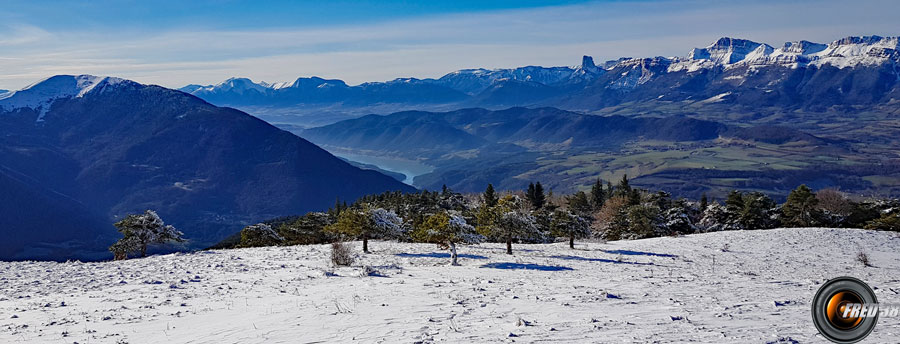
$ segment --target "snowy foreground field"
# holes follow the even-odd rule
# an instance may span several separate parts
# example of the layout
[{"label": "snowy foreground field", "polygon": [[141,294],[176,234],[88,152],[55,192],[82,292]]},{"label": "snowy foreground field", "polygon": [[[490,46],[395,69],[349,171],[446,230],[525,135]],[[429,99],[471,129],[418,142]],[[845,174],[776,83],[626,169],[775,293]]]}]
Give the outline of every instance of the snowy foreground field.
[{"label": "snowy foreground field", "polygon": [[[118,262],[96,263],[0,262],[0,343],[308,343],[553,342],[598,343],[620,342],[789,343],[824,342],[811,323],[809,303],[820,284],[832,276],[851,275],[870,283],[882,303],[900,303],[900,238],[893,233],[835,229],[782,229],[778,230],[725,232],[621,242],[578,244],[572,251],[564,243],[544,245],[514,245],[515,255],[509,257],[500,243],[460,247],[462,266],[448,266],[447,253],[429,244],[369,243],[374,253],[363,256],[353,268],[330,268],[329,245],[230,250],[168,255]],[[896,318],[882,318],[866,343],[896,342],[900,329]],[[854,259],[859,251],[867,252],[874,267],[864,268]]]}]

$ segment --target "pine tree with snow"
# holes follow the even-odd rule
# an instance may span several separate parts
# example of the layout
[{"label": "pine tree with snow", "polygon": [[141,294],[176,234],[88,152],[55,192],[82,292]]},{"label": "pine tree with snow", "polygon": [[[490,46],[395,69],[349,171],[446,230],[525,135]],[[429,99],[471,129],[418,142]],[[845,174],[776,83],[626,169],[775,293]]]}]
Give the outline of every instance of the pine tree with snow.
[{"label": "pine tree with snow", "polygon": [[242,247],[253,247],[274,246],[282,243],[286,240],[274,230],[270,225],[263,223],[257,223],[259,224],[250,225],[244,228],[241,232],[241,240],[239,246]]},{"label": "pine tree with snow", "polygon": [[664,215],[665,226],[669,233],[674,233],[685,234],[692,233],[697,231],[697,226],[693,223],[699,210],[693,204],[683,200],[679,200],[672,203],[672,206],[665,210]]},{"label": "pine tree with snow", "polygon": [[344,209],[339,215],[336,222],[325,227],[324,231],[340,235],[347,238],[362,240],[364,253],[369,253],[368,244],[368,239],[376,239],[395,238],[403,234],[403,221],[395,212],[381,208],[371,209],[367,204],[361,207]]},{"label": "pine tree with snow", "polygon": [[142,214],[131,214],[127,216],[122,220],[113,224],[124,237],[109,248],[114,255],[116,259],[126,259],[129,253],[139,252],[141,257],[146,257],[147,250],[150,245],[164,244],[174,242],[184,242],[183,233],[177,230],[172,225],[166,225],[154,210],[147,210]]},{"label": "pine tree with snow", "polygon": [[529,233],[534,232],[538,232],[533,216],[517,211],[511,211],[503,214],[499,218],[498,223],[495,229],[499,236],[504,238],[506,243],[507,254],[512,254],[512,242],[521,236],[525,236]]},{"label": "pine tree with snow", "polygon": [[516,240],[533,239],[542,235],[536,225],[535,216],[516,210],[511,210],[501,215],[494,229],[499,237],[504,238],[506,242],[507,254],[512,254],[512,242]]},{"label": "pine tree with snow", "polygon": [[464,218],[457,213],[440,212],[426,218],[424,222],[412,235],[414,240],[425,242],[436,243],[443,249],[449,248],[451,252],[451,265],[459,265],[457,261],[457,244],[475,244],[484,240],[483,236],[477,233],[474,227],[468,224]]},{"label": "pine tree with snow", "polygon": [[574,249],[574,240],[577,238],[585,238],[591,236],[590,224],[588,220],[582,217],[565,210],[558,209],[552,213],[551,226],[551,231],[555,236],[562,237],[568,237],[569,241],[569,247]]},{"label": "pine tree with snow", "polygon": [[370,211],[369,214],[373,228],[373,233],[375,238],[391,239],[401,237],[404,233],[404,221],[393,211],[382,208],[375,208]]},{"label": "pine tree with snow", "polygon": [[698,224],[698,229],[702,231],[708,232],[730,230],[739,230],[743,229],[739,222],[735,220],[725,207],[717,202],[712,201],[701,214],[701,218]]}]

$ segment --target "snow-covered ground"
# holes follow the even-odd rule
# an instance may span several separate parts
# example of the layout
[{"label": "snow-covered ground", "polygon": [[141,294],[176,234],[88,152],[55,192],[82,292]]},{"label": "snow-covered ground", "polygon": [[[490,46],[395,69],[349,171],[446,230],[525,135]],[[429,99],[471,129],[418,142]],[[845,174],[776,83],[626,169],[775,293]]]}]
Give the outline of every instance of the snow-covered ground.
[{"label": "snow-covered ground", "polygon": [[[447,253],[429,244],[369,243],[374,252],[359,259],[357,268],[330,268],[328,245],[230,250],[168,255],[117,262],[96,263],[0,262],[0,343],[266,343],[373,342],[377,343],[482,342],[572,342],[576,343],[647,342],[765,343],[824,342],[811,323],[809,303],[820,284],[830,278],[845,275],[858,277],[872,285],[881,303],[900,303],[900,238],[893,233],[836,229],[783,229],[777,230],[724,232],[633,241],[581,244],[571,251],[565,243],[542,245],[514,245],[515,254],[509,257],[500,243],[460,247],[462,266],[448,266]],[[882,318],[867,343],[895,342],[900,330],[896,319]],[[864,268],[854,259],[859,251],[866,251],[875,267]]]}]

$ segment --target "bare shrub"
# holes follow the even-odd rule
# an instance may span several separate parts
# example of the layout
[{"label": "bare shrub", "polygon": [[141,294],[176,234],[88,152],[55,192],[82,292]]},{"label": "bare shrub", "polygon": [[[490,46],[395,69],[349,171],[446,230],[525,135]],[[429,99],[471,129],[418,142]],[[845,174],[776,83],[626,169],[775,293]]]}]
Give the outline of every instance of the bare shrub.
[{"label": "bare shrub", "polygon": [[859,252],[856,257],[857,261],[862,264],[866,267],[872,267],[871,263],[867,254],[863,252]]},{"label": "bare shrub", "polygon": [[350,245],[343,242],[335,242],[331,244],[331,260],[334,266],[350,266],[354,261],[354,257]]},{"label": "bare shrub", "polygon": [[848,216],[852,211],[853,206],[851,201],[841,192],[836,189],[830,188],[828,189],[819,190],[816,194],[816,198],[818,201],[819,208],[840,216]]}]

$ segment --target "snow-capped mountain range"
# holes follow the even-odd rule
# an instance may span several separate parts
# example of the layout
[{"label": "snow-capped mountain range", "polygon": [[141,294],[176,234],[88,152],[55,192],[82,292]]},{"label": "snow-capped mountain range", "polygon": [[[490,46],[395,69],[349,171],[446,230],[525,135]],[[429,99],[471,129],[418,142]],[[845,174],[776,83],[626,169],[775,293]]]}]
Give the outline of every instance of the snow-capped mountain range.
[{"label": "snow-capped mountain range", "polygon": [[897,37],[862,36],[843,38],[827,44],[804,41],[787,42],[776,48],[770,45],[742,39],[724,37],[703,48],[694,48],[681,57],[622,58],[596,65],[590,56],[584,56],[581,64],[576,66],[556,67],[531,66],[508,69],[467,69],[455,71],[436,79],[401,78],[385,82],[372,82],[351,86],[339,80],[328,80],[315,77],[298,79],[292,83],[287,82],[277,83],[255,82],[245,78],[233,78],[216,85],[190,85],[180,89],[215,103],[230,105],[277,105],[315,103],[349,103],[359,105],[391,103],[445,103],[460,102],[468,106],[513,105],[542,105],[565,106],[574,101],[570,98],[583,97],[582,91],[600,86],[624,92],[635,89],[665,74],[685,73],[688,78],[699,73],[708,72],[721,73],[739,69],[747,75],[727,75],[734,81],[766,67],[797,69],[824,69],[830,67],[841,69],[885,68],[885,72],[900,80],[900,43]]},{"label": "snow-capped mountain range", "polygon": [[841,68],[854,67],[864,65],[876,65],[900,61],[900,40],[896,37],[865,36],[861,37],[849,37],[835,41],[829,44],[823,44],[806,41],[787,42],[777,49],[767,44],[742,39],[722,38],[705,48],[695,48],[684,58],[673,58],[669,71],[677,71],[685,69],[695,71],[701,68],[744,66],[762,66],[775,65],[796,67],[829,65]]},{"label": "snow-capped mountain range", "polygon": [[[580,65],[557,67],[530,66],[506,69],[467,69],[455,71],[436,79],[401,78],[385,82],[370,82],[350,86],[345,81],[315,77],[301,77],[292,82],[266,83],[243,78],[231,78],[217,85],[189,85],[179,89],[217,105],[242,106],[292,107],[298,105],[318,105],[363,108],[393,104],[402,107],[387,107],[388,111],[434,106],[467,107],[551,106],[575,110],[592,110],[631,101],[705,101],[709,103],[738,103],[751,106],[770,105],[792,108],[885,104],[900,98],[900,40],[896,37],[863,36],[843,38],[827,44],[805,41],[787,42],[776,48],[768,44],[733,38],[721,38],[704,48],[692,48],[682,57],[621,58],[596,65],[590,56],[584,56]],[[39,111],[38,121],[43,121],[51,102],[56,99],[81,96],[127,80],[83,75],[71,77],[53,77],[17,91],[0,93],[0,108],[7,110],[28,107]]]}]

